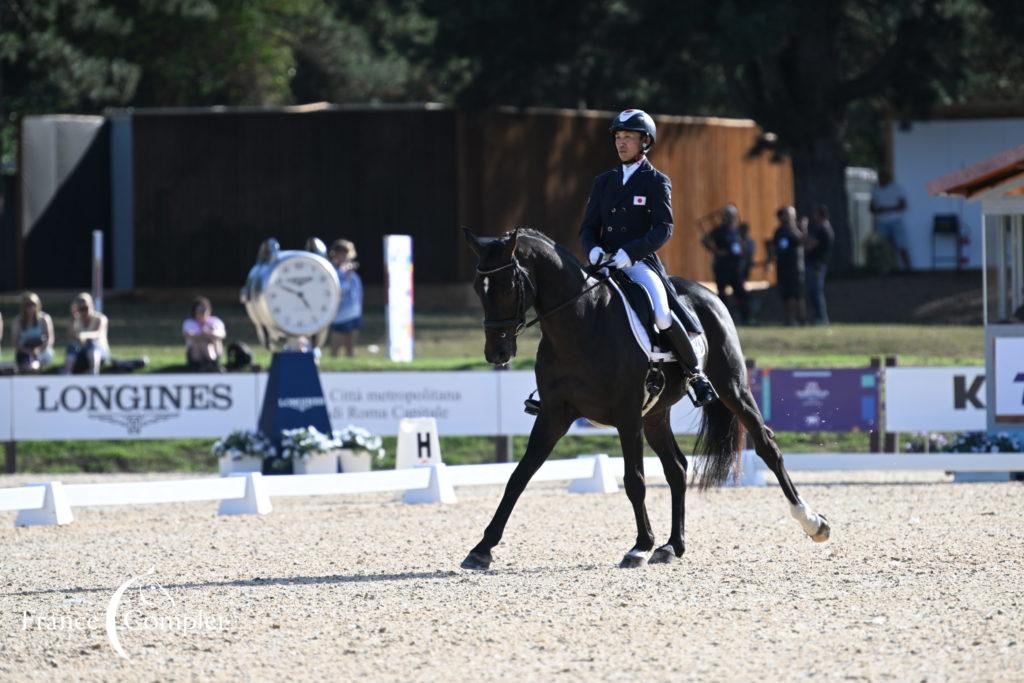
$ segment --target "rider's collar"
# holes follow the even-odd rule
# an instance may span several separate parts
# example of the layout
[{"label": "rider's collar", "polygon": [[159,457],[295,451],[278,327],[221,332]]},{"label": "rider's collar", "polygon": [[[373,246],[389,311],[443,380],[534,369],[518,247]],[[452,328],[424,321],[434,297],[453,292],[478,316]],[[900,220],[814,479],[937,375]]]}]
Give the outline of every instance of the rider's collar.
[{"label": "rider's collar", "polygon": [[643,154],[636,162],[628,164],[622,164],[623,182],[624,183],[629,179],[634,172],[638,170],[646,158]]}]

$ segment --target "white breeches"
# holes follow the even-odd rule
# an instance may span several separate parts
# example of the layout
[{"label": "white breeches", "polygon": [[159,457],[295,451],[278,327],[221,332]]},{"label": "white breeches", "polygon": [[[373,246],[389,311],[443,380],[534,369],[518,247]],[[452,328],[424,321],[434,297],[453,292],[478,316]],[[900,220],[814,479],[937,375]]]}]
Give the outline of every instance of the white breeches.
[{"label": "white breeches", "polygon": [[626,275],[633,281],[643,286],[649,295],[653,305],[655,323],[660,331],[669,328],[672,323],[672,317],[667,295],[661,279],[647,264],[641,261],[625,269]]}]

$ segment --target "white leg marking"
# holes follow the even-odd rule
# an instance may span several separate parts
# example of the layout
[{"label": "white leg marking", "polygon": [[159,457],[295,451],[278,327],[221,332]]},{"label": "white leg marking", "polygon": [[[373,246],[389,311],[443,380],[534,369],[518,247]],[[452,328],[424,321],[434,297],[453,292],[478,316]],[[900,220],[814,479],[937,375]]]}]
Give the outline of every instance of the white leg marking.
[{"label": "white leg marking", "polygon": [[632,549],[626,553],[627,557],[647,558],[651,551],[643,551],[635,549]]},{"label": "white leg marking", "polygon": [[799,503],[796,505],[790,505],[791,513],[794,518],[798,521],[807,535],[812,537],[817,534],[823,520],[802,500],[798,498]]}]

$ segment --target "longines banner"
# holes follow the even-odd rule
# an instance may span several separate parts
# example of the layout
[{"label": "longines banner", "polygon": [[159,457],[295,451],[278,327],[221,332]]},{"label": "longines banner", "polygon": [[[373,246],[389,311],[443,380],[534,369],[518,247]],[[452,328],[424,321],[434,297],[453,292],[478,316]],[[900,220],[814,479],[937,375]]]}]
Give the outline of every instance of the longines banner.
[{"label": "longines banner", "polygon": [[[129,375],[16,377],[0,379],[0,440],[217,438],[232,430],[255,428],[266,380],[266,375],[153,374],[133,376]],[[340,429],[352,423],[383,435],[395,435],[402,417],[435,417],[441,436],[467,435],[528,434],[535,419],[522,411],[523,401],[536,386],[532,371],[484,372],[402,372],[322,373],[321,380],[333,428]],[[887,429],[891,431],[948,431],[985,429],[984,369],[980,367],[890,368],[886,370]],[[678,434],[696,431],[698,413],[685,398],[673,408],[673,428]],[[580,421],[570,432],[584,435],[598,430]]]},{"label": "longines banner", "polygon": [[981,366],[964,367],[897,367],[885,369],[886,429],[893,432],[963,431],[986,431],[985,384],[985,368]]},{"label": "longines banner", "polygon": [[149,374],[151,375],[53,376],[21,377],[10,380],[9,398],[14,440],[90,439],[157,439],[199,437],[219,437],[234,429],[254,428],[258,408],[255,400],[256,380],[254,375],[182,374]]}]

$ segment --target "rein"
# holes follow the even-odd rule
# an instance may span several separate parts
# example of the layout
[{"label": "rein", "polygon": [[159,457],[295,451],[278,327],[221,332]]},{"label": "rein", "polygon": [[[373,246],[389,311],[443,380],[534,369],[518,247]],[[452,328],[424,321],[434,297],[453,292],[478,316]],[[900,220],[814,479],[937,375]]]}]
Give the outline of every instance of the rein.
[{"label": "rein", "polygon": [[[576,301],[589,292],[608,281],[609,276],[603,276],[591,285],[549,311],[537,314],[531,321],[526,322],[526,298],[520,292],[517,317],[498,320],[492,320],[484,319],[483,324],[485,328],[516,327],[512,336],[517,337],[525,330],[535,325],[545,318],[565,308]],[[510,267],[514,267],[513,284],[525,288],[522,282],[526,282],[535,295],[537,291],[525,270],[514,256],[509,263],[490,270],[481,270],[477,268],[478,275],[488,275]],[[596,273],[610,264],[612,258],[583,268],[588,277],[593,277]]]}]

